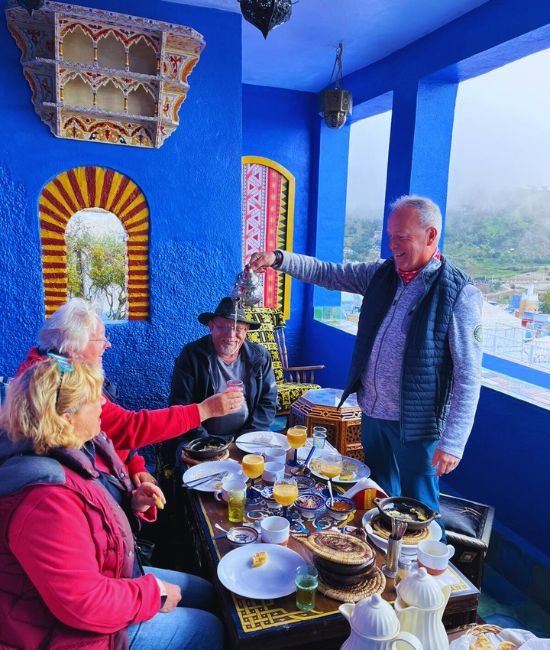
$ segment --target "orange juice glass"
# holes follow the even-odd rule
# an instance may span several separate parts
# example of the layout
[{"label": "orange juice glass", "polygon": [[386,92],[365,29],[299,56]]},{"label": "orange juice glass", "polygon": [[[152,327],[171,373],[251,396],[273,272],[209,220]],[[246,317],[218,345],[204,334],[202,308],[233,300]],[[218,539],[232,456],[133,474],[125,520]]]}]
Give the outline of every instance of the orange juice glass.
[{"label": "orange juice glass", "polygon": [[288,506],[292,505],[296,500],[298,496],[298,487],[296,481],[291,478],[287,478],[283,479],[280,479],[275,482],[273,488],[273,497],[278,504],[283,506],[283,516],[288,519]]},{"label": "orange juice glass", "polygon": [[264,459],[262,455],[256,454],[248,454],[243,457],[241,466],[244,473],[248,478],[255,479],[259,477],[262,473],[264,469]]},{"label": "orange juice glass", "polygon": [[287,440],[291,448],[294,448],[294,457],[293,461],[289,462],[289,465],[298,466],[298,459],[297,452],[298,448],[304,446],[307,438],[307,427],[302,425],[296,425],[287,429]]},{"label": "orange juice glass", "polygon": [[320,467],[322,474],[328,478],[331,479],[341,474],[343,465],[342,464],[342,458],[340,454],[336,451],[328,451],[323,454]]}]

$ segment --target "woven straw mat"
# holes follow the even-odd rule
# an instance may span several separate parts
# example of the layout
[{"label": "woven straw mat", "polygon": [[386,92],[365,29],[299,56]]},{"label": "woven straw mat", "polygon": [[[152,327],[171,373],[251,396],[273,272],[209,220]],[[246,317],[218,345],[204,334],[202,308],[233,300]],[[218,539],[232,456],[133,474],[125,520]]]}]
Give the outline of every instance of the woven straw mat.
[{"label": "woven straw mat", "polygon": [[341,602],[357,602],[367,597],[383,592],[386,584],[386,580],[384,575],[380,569],[376,566],[369,576],[364,578],[359,584],[343,587],[334,587],[325,583],[320,576],[318,588],[321,593],[326,596]]}]

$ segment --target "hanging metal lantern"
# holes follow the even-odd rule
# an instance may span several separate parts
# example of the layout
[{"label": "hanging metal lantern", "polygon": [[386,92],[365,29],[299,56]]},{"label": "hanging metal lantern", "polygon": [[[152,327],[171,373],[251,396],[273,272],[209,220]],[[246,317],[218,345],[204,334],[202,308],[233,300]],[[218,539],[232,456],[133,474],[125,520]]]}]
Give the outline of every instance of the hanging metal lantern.
[{"label": "hanging metal lantern", "polygon": [[18,0],[18,3],[26,9],[31,16],[34,11],[40,9],[44,3],[44,0]]},{"label": "hanging metal lantern", "polygon": [[329,128],[341,128],[346,122],[347,118],[352,112],[353,101],[351,92],[339,87],[343,79],[342,66],[343,43],[340,43],[337,49],[335,61],[329,83],[331,82],[336,73],[334,88],[323,91],[319,94],[319,114],[324,117],[324,121]]},{"label": "hanging metal lantern", "polygon": [[286,22],[290,19],[292,10],[292,0],[239,0],[243,18],[259,29],[266,39],[270,30]]}]

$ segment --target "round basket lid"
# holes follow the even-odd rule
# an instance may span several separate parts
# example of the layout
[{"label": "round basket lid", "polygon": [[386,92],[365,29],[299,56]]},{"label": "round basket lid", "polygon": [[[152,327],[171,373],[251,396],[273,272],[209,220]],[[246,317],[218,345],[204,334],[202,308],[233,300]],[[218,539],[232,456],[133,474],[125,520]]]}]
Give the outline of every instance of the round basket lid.
[{"label": "round basket lid", "polygon": [[356,537],[338,532],[326,531],[312,534],[300,540],[314,553],[324,559],[337,563],[349,565],[359,565],[365,563],[374,557],[374,552],[370,545]]}]

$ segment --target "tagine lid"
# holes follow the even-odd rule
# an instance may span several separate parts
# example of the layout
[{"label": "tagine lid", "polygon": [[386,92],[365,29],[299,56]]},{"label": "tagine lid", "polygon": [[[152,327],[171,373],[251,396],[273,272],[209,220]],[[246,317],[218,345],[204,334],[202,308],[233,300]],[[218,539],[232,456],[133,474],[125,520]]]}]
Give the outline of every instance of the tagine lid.
[{"label": "tagine lid", "polygon": [[440,586],[435,578],[428,574],[424,566],[410,572],[406,577],[402,579],[396,589],[399,598],[405,606],[412,606],[424,609],[438,609],[443,603],[444,599],[444,595]]},{"label": "tagine lid", "polygon": [[358,565],[363,564],[370,560],[374,557],[374,551],[369,544],[356,537],[339,532],[326,531],[312,534],[305,538],[300,539],[311,551],[323,559],[342,564],[353,565]]}]

